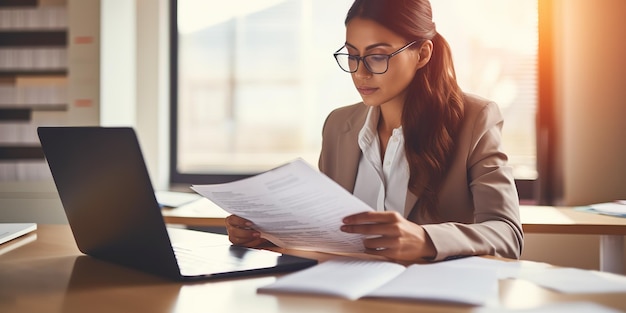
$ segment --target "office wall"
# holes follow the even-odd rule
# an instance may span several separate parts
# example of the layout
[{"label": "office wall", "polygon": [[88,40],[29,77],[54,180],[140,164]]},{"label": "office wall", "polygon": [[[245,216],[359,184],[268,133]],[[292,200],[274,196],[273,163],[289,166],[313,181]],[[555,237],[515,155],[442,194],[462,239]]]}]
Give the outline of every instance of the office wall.
[{"label": "office wall", "polygon": [[626,141],[623,137],[626,133],[626,89],[623,85],[626,81],[626,43],[624,33],[626,26],[626,1],[618,0],[561,0],[562,34],[558,50],[562,56],[557,64],[557,70],[559,81],[557,85],[557,102],[560,107],[559,117],[562,124],[562,156],[564,181],[562,203],[566,205],[582,205],[597,202],[609,201],[620,198],[626,198]]},{"label": "office wall", "polygon": [[[168,0],[95,0],[89,3],[93,8],[91,13],[100,18],[100,114],[100,124],[104,126],[134,126],[137,131],[149,172],[155,189],[166,189],[168,184],[169,132],[168,30]],[[0,182],[0,222],[68,223],[52,179],[39,182]],[[81,3],[85,0],[78,0],[74,3]]]},{"label": "office wall", "polygon": [[136,19],[135,2],[127,0],[101,0],[101,79],[100,83],[101,97],[101,126],[124,126],[136,124],[136,81],[137,77],[136,54]]},{"label": "office wall", "polygon": [[[626,0],[552,0],[555,6],[553,19],[554,31],[554,102],[556,106],[557,146],[557,165],[562,176],[558,180],[562,186],[553,186],[559,204],[575,206],[626,198],[626,100],[626,89],[624,85],[626,78],[626,44],[623,31],[626,27]],[[599,236],[543,235],[527,235],[523,258],[550,262],[555,264],[588,268],[598,268]]]},{"label": "office wall", "polygon": [[154,188],[160,190],[167,189],[169,178],[169,17],[169,0],[101,0],[102,4],[102,85],[102,116],[101,125],[106,126],[133,126],[137,133]]},{"label": "office wall", "polygon": [[136,129],[140,140],[154,188],[158,190],[168,189],[169,179],[169,75],[169,0],[135,0],[137,16],[136,27],[137,35],[136,58],[137,64],[136,97],[137,113]]}]

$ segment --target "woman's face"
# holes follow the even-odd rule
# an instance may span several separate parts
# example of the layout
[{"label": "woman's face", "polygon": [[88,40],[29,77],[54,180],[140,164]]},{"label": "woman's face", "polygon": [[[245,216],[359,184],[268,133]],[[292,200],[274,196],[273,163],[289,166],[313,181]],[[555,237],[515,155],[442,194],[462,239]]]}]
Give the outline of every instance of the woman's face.
[{"label": "woman's face", "polygon": [[[406,89],[413,78],[418,68],[419,58],[418,52],[411,47],[397,54],[389,59],[388,70],[382,74],[373,74],[368,71],[361,60],[357,71],[351,74],[353,81],[365,104],[369,106],[379,106],[389,103],[394,106],[402,106],[406,95]],[[373,21],[356,17],[346,24],[346,47],[350,55],[357,55],[362,57],[371,54],[391,54],[409,43],[405,39]]]}]

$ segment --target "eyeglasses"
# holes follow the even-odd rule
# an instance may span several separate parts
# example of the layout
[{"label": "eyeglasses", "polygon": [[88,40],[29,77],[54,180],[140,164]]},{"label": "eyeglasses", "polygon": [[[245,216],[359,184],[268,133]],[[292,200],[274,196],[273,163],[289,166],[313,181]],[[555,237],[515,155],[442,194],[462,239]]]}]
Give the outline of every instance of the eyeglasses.
[{"label": "eyeglasses", "polygon": [[349,73],[353,73],[357,71],[359,66],[360,61],[362,61],[368,71],[374,74],[383,74],[388,70],[389,60],[392,57],[400,53],[418,41],[412,41],[396,51],[390,54],[371,54],[363,56],[353,55],[338,52],[346,47],[342,47],[333,54],[340,68],[344,71]]}]

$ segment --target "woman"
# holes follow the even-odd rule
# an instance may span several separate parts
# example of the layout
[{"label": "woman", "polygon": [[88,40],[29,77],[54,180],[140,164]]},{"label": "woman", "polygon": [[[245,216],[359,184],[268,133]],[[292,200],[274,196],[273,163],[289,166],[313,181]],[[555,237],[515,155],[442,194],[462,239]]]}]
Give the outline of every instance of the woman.
[{"label": "woman", "polygon": [[[337,62],[343,70],[350,73],[363,102],[337,109],[330,113],[324,125],[322,147],[319,163],[320,170],[373,208],[375,212],[362,213],[346,217],[341,231],[368,235],[364,242],[367,253],[383,256],[393,260],[409,262],[428,260],[435,261],[470,255],[492,255],[519,259],[523,244],[523,234],[519,218],[519,202],[511,169],[507,164],[507,156],[501,149],[502,117],[496,103],[462,92],[457,83],[450,50],[446,41],[436,30],[428,0],[356,0],[346,16],[346,44],[334,54]],[[240,245],[257,246],[265,242],[248,221],[234,215],[226,219],[230,241]]]}]

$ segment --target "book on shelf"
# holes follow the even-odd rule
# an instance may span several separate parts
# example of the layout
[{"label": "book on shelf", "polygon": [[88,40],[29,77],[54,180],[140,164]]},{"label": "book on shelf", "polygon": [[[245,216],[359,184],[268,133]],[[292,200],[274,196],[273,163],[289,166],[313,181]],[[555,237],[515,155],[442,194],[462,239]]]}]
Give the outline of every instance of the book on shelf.
[{"label": "book on shelf", "polygon": [[68,17],[67,8],[62,5],[50,5],[48,6],[42,6],[19,8],[0,8],[0,30],[21,30],[19,31],[37,29],[63,29],[68,27]]},{"label": "book on shelf", "polygon": [[6,48],[2,47],[0,50],[0,70],[5,71],[10,71],[45,70],[63,70],[67,69],[68,63],[67,47],[12,47]]}]

